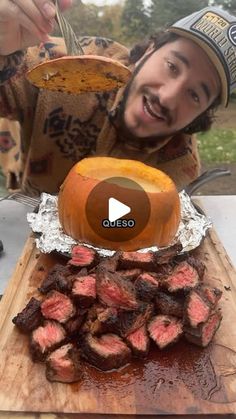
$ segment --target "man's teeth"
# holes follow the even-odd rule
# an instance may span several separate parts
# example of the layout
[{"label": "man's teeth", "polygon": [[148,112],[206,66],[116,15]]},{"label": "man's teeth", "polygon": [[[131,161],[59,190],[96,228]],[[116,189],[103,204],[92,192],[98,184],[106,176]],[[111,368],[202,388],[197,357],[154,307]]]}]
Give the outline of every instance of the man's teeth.
[{"label": "man's teeth", "polygon": [[145,109],[153,118],[157,118],[162,119],[164,120],[163,115],[162,115],[158,113],[154,110],[152,105],[150,101],[149,100],[145,98],[144,105]]}]

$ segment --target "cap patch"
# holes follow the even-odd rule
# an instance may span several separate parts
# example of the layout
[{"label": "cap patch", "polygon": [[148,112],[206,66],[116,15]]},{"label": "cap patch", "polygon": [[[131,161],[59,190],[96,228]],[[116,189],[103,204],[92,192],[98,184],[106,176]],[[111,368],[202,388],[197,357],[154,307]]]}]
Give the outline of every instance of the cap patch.
[{"label": "cap patch", "polygon": [[236,45],[236,24],[232,24],[225,19],[215,13],[211,12],[207,12],[191,25],[191,30],[197,32],[201,34],[202,38],[206,40],[206,43],[211,44],[214,49],[221,58],[221,60],[225,67],[225,69],[228,74],[228,80],[231,87],[236,83],[236,53],[235,49],[233,45]]}]

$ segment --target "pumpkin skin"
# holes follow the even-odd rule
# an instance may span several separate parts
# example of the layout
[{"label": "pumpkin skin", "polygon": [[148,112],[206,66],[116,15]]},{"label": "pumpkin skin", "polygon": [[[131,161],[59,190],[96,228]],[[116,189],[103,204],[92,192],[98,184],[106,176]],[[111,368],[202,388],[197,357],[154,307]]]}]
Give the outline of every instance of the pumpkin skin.
[{"label": "pumpkin skin", "polygon": [[[73,166],[60,188],[58,199],[58,210],[60,222],[65,233],[76,240],[99,247],[116,250],[134,251],[143,248],[154,246],[162,247],[170,244],[176,233],[180,222],[180,199],[175,184],[166,174],[161,171],[134,160],[119,159],[108,157],[90,157],[82,160]],[[126,241],[112,241],[112,228],[109,241],[97,234],[91,227],[86,216],[86,205],[89,195],[96,186],[102,181],[112,177],[125,177],[134,181],[141,185],[147,194],[150,204],[150,215],[149,220],[144,228],[138,235],[131,239]],[[94,208],[94,214],[97,214],[97,208]]]}]

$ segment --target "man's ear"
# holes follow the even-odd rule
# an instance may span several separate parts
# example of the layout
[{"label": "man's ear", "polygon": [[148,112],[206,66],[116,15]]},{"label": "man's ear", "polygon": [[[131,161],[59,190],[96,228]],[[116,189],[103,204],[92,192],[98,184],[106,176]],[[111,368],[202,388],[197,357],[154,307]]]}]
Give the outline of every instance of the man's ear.
[{"label": "man's ear", "polygon": [[148,47],[145,52],[137,62],[136,60],[135,67],[137,67],[140,63],[145,57],[146,56],[154,51],[155,47],[154,48],[154,43],[152,42]]}]

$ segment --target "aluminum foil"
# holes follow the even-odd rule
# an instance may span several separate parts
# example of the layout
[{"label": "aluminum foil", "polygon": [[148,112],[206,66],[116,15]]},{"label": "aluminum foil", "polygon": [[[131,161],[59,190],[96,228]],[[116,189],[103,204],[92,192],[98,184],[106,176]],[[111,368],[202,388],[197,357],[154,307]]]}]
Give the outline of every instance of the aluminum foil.
[{"label": "aluminum foil", "polygon": [[[72,246],[79,243],[70,237],[64,234],[58,218],[57,197],[44,193],[41,196],[39,208],[37,213],[33,212],[27,214],[27,219],[33,232],[38,233],[36,236],[36,246],[42,253],[48,253],[55,251],[62,253],[70,254]],[[181,220],[178,231],[172,243],[173,244],[180,241],[183,247],[182,252],[190,251],[198,247],[202,240],[205,236],[208,229],[212,227],[212,223],[210,219],[204,215],[200,214],[193,205],[189,196],[185,191],[179,193],[181,205]],[[96,250],[102,256],[112,256],[116,251],[95,247],[85,243],[80,243]],[[159,247],[153,246],[153,247],[137,250],[140,252],[157,251]]]}]

